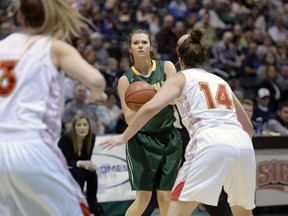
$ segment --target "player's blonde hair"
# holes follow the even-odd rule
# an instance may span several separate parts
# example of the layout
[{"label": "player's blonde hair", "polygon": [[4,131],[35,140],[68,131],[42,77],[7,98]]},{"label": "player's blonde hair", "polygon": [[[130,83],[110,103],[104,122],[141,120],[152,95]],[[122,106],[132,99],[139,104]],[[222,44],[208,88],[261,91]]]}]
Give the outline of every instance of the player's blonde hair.
[{"label": "player's blonde hair", "polygon": [[20,12],[24,17],[24,26],[29,27],[33,29],[33,34],[46,34],[50,35],[55,38],[63,40],[70,40],[72,36],[78,36],[84,23],[86,19],[82,16],[74,9],[67,4],[64,0],[20,0]]}]

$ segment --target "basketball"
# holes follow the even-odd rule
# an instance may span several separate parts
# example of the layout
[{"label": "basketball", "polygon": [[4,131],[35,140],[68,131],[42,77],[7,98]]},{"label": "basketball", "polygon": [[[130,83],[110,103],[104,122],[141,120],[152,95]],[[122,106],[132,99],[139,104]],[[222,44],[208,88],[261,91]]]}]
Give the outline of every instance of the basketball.
[{"label": "basketball", "polygon": [[156,94],[156,91],[150,84],[143,81],[138,81],[133,83],[128,87],[128,88],[125,93],[125,101],[127,105],[131,110],[136,111],[137,111]]}]

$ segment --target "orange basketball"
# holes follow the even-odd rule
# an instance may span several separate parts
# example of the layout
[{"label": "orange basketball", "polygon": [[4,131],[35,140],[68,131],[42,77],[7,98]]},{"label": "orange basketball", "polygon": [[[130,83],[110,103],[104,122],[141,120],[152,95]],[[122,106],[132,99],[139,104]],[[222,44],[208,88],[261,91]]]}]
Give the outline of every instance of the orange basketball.
[{"label": "orange basketball", "polygon": [[147,102],[156,94],[156,90],[148,83],[143,81],[138,81],[131,84],[126,91],[125,96],[125,101],[127,105],[130,109],[134,111],[138,111],[141,107],[143,105]]}]

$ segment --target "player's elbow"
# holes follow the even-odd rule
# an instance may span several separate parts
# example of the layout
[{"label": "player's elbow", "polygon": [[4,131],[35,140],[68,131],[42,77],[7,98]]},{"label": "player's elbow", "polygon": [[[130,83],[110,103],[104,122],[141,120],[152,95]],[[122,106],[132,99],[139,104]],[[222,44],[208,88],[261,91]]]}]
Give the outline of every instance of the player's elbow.
[{"label": "player's elbow", "polygon": [[104,77],[105,76],[100,75],[98,79],[94,81],[96,81],[96,83],[95,83],[98,87],[99,88],[104,91],[106,88],[106,81]]}]

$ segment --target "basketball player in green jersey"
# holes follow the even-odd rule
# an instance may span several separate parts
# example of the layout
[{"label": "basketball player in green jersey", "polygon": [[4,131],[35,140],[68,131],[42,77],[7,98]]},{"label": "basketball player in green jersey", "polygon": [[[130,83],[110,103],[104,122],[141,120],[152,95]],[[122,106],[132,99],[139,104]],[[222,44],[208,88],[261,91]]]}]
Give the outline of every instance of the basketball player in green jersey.
[{"label": "basketball player in green jersey", "polygon": [[[157,198],[161,216],[167,215],[167,212],[170,198],[170,194],[180,165],[182,148],[180,134],[173,124],[175,120],[174,114],[173,105],[168,105],[153,118],[134,136],[127,142],[126,149],[126,154],[128,166],[130,183],[133,190],[137,191],[136,199],[128,209],[125,215],[132,216],[142,215],[150,200],[153,188],[157,188]],[[176,69],[172,62],[168,61],[158,61],[152,59],[153,48],[154,49],[150,35],[146,30],[140,29],[136,29],[130,35],[126,47],[131,59],[133,66],[125,72],[123,76],[119,79],[118,85],[118,89],[122,107],[126,122],[129,124],[136,112],[129,109],[125,103],[124,95],[129,85],[134,82],[139,81],[144,81],[151,84],[158,91],[167,78],[176,75]]]}]

